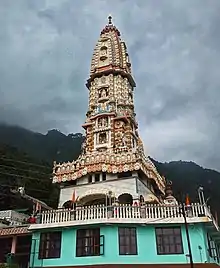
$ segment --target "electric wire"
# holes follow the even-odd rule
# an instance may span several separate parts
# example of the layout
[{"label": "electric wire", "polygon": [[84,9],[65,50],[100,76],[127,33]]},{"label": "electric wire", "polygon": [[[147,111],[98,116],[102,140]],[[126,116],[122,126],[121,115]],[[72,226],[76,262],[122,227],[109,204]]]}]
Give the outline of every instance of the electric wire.
[{"label": "electric wire", "polygon": [[28,165],[33,166],[39,167],[47,169],[51,169],[51,167],[34,163],[30,162],[17,160],[9,158],[4,157],[0,157],[0,160],[3,160],[11,162],[15,162]]},{"label": "electric wire", "polygon": [[15,170],[27,172],[40,174],[41,175],[52,175],[52,173],[44,173],[37,171],[32,170],[24,169],[19,168],[5,165],[1,165],[0,163],[0,167],[7,168]]},{"label": "electric wire", "polygon": [[0,171],[0,174],[14,177],[17,177],[21,179],[23,178],[38,181],[45,181],[45,178],[38,178],[30,176],[25,176],[20,174],[19,176],[19,174],[15,174],[11,173],[3,172]]}]

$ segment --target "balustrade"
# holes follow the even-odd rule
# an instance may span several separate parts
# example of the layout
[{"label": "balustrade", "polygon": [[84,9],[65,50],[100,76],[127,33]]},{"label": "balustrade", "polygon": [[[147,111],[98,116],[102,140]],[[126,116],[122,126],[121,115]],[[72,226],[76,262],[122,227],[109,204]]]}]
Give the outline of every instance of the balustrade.
[{"label": "balustrade", "polygon": [[[137,206],[124,205],[112,206],[96,206],[78,207],[74,210],[61,209],[55,210],[45,211],[39,214],[37,221],[40,224],[59,223],[63,222],[76,221],[87,221],[91,220],[114,219],[141,219],[156,220],[182,218],[181,206],[169,206],[154,204],[156,205],[151,205]],[[195,203],[196,204],[191,204],[190,208],[185,207],[186,215],[188,217],[193,217],[210,216],[210,212],[205,206]]]}]

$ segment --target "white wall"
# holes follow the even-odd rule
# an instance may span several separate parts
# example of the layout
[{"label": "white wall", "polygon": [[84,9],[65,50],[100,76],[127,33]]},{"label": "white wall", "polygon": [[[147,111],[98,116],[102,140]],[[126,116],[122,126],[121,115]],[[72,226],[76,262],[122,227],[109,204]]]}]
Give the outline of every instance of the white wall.
[{"label": "white wall", "polygon": [[133,199],[138,199],[140,195],[143,195],[144,199],[147,200],[149,195],[153,195],[146,185],[144,185],[135,175],[134,177],[118,179],[116,174],[106,174],[106,181],[95,182],[93,183],[88,183],[88,175],[83,177],[78,180],[76,186],[68,186],[61,189],[60,193],[59,204],[60,209],[66,201],[71,200],[74,190],[76,197],[82,198],[83,196],[95,194],[107,194],[110,190],[116,198],[120,195],[124,193],[130,193],[133,197]]},{"label": "white wall", "polygon": [[136,178],[121,179],[113,180],[109,180],[109,177],[108,180],[101,182],[92,183],[88,184],[66,187],[67,188],[62,188],[60,192],[59,207],[62,207],[65,202],[72,199],[72,196],[75,189],[76,197],[79,196],[79,199],[80,198],[86,195],[103,193],[104,194],[109,193],[107,192],[112,191],[115,196],[117,197],[123,193],[129,193],[134,197],[132,198],[137,198],[136,179]]}]

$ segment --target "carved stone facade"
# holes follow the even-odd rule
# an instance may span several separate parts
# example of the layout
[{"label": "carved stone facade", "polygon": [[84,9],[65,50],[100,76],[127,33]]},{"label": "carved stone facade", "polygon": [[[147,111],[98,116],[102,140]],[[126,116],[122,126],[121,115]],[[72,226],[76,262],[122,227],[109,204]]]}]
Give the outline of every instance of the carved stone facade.
[{"label": "carved stone facade", "polygon": [[82,153],[76,161],[61,164],[55,163],[53,182],[65,184],[64,182],[77,181],[76,185],[80,184],[80,180],[83,181],[91,175],[89,174],[104,173],[115,175],[111,178],[119,179],[116,174],[130,172],[132,177],[134,173],[143,181],[148,180],[153,185],[156,195],[164,197],[165,183],[165,179],[160,176],[151,160],[144,154],[143,145],[138,132],[138,125],[135,117],[133,96],[135,85],[131,72],[131,65],[125,43],[121,40],[119,31],[112,23],[109,17],[109,22],[101,32],[100,37],[95,47],[92,58],[90,75],[86,85],[89,91],[89,106],[86,116],[86,120],[83,126],[85,130],[86,136],[85,141],[82,147]]}]

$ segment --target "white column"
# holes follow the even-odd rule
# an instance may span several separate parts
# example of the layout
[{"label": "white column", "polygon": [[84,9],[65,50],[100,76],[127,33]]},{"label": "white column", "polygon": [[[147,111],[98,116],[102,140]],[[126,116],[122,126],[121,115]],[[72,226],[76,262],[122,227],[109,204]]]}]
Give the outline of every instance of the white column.
[{"label": "white column", "polygon": [[16,250],[17,238],[17,236],[13,236],[12,241],[11,249],[11,253],[15,254]]}]

